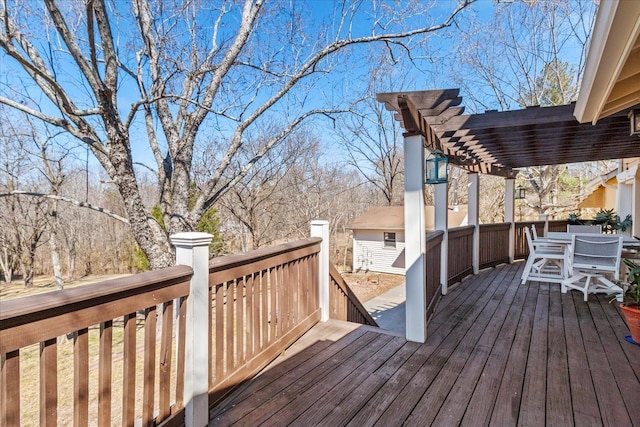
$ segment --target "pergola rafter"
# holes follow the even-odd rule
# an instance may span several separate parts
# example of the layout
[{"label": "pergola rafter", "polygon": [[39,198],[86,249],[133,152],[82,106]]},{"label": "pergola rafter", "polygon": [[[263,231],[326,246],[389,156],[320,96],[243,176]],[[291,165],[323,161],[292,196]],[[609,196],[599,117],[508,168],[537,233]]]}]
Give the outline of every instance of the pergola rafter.
[{"label": "pergola rafter", "polygon": [[407,135],[421,134],[424,138],[426,148],[431,151],[439,149],[447,155],[451,163],[471,172],[477,172],[513,178],[517,173],[517,168],[627,158],[640,156],[640,137],[631,135],[628,116],[629,108],[602,119],[595,125],[588,123],[579,123],[574,116],[575,104],[546,107],[531,107],[519,110],[501,112],[489,111],[479,114],[464,115],[464,107],[458,107],[462,102],[458,88],[426,91],[385,93],[377,95],[378,101],[383,102],[389,110],[396,111],[395,118],[400,121]]}]

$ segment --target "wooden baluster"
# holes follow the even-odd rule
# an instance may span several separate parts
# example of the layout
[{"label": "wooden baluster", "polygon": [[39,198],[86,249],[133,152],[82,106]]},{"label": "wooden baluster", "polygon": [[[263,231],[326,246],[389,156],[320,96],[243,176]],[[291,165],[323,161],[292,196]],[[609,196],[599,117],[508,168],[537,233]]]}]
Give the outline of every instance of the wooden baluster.
[{"label": "wooden baluster", "polygon": [[84,426],[88,425],[88,410],[89,402],[88,398],[89,390],[89,360],[88,327],[74,332],[74,426]]}]

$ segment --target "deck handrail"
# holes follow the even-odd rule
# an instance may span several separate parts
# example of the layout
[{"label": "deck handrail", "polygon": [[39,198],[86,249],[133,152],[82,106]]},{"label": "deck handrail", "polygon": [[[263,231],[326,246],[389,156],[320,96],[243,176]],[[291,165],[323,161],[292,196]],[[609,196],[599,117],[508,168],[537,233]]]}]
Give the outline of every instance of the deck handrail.
[{"label": "deck handrail", "polygon": [[[209,319],[209,404],[213,405],[240,383],[252,377],[320,320],[318,268],[318,256],[322,239],[314,237],[214,259],[209,264],[209,297],[211,309]],[[234,331],[244,331],[239,334]]]},{"label": "deck handrail", "polygon": [[[1,371],[0,390],[2,426],[21,425],[20,373],[21,356],[26,346],[40,344],[40,368],[39,372],[40,394],[40,425],[55,425],[58,417],[58,336],[73,335],[74,381],[70,384],[60,383],[61,387],[70,386],[73,397],[73,420],[79,425],[86,425],[94,416],[89,416],[89,332],[99,327],[97,358],[98,372],[97,420],[99,425],[110,425],[114,418],[122,418],[122,424],[133,425],[135,417],[141,417],[144,425],[165,421],[172,417],[180,417],[183,389],[182,372],[184,353],[184,316],[186,312],[185,298],[188,293],[192,269],[183,265],[53,292],[4,301],[0,313],[0,345]],[[112,371],[114,360],[114,322],[123,318],[122,355],[123,372],[122,379],[123,397],[120,414],[112,408],[112,383],[117,380]],[[137,370],[136,361],[138,323],[143,323],[143,340],[144,374]],[[137,373],[142,377],[142,414],[135,414],[136,400],[135,382]],[[173,337],[174,302],[178,299],[178,318],[177,337]],[[156,332],[160,323],[160,348],[158,353]],[[177,368],[173,381],[171,370],[174,363]],[[172,385],[174,398],[172,403],[170,393]],[[159,352],[160,357],[158,366],[155,358]],[[154,389],[157,380],[160,390]],[[158,314],[157,305],[162,308]]]},{"label": "deck handrail", "polygon": [[329,318],[373,326],[378,326],[373,318],[358,299],[337,269],[331,262],[330,264],[330,305],[331,309]]}]

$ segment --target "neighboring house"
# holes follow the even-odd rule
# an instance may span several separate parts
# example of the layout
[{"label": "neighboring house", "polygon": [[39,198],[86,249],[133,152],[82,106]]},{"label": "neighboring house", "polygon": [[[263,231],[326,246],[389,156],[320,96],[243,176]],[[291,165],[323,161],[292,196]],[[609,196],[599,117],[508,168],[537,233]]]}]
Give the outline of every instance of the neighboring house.
[{"label": "neighboring house", "polygon": [[640,158],[628,158],[620,161],[619,168],[606,174],[591,183],[591,193],[577,205],[579,209],[587,208],[608,209],[614,209],[619,216],[624,219],[630,213],[635,220],[629,233],[635,236],[640,236],[640,224],[637,223],[640,216],[640,203],[637,196],[640,192],[638,188],[640,185]]},{"label": "neighboring house", "polygon": [[[404,223],[404,206],[385,206],[373,208],[354,220],[347,228],[353,230],[353,271],[369,271],[396,274],[405,274],[404,251],[405,244]],[[461,205],[456,210],[450,209],[448,219],[449,227],[455,227],[467,224],[467,206]],[[434,206],[425,206],[425,224],[427,233],[434,230]]]}]

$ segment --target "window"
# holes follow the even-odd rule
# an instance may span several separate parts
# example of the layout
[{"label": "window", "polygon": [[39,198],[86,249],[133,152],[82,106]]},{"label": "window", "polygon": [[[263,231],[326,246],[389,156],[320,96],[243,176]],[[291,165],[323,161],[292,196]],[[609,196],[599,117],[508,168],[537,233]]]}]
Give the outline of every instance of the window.
[{"label": "window", "polygon": [[396,233],[394,232],[384,232],[384,247],[387,248],[395,248],[396,246]]}]

